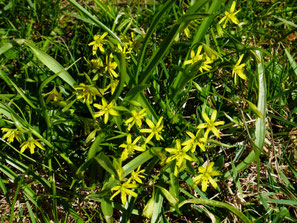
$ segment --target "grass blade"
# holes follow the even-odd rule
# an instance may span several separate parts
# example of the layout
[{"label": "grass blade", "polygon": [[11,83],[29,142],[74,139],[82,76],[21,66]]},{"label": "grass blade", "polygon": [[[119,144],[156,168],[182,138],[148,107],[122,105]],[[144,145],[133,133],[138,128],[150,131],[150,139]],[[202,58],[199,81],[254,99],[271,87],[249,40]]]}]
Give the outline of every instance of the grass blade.
[{"label": "grass blade", "polygon": [[122,47],[124,47],[124,45],[117,35],[105,25],[101,22],[94,16],[84,8],[78,3],[74,0],[66,0],[69,2],[79,11],[89,19],[96,25],[102,28],[106,31],[121,44]]},{"label": "grass blade", "polygon": [[208,199],[201,198],[199,199],[192,199],[186,200],[180,203],[178,206],[180,209],[183,205],[188,204],[199,204],[212,206],[216,207],[223,208],[227,209],[232,212],[240,218],[243,222],[247,223],[251,223],[251,221],[242,213],[238,210],[232,206],[228,204],[221,202]]},{"label": "grass blade", "polygon": [[37,107],[29,100],[18,86],[3,72],[0,69],[0,76],[8,85],[12,85],[21,96],[33,109],[37,109]]},{"label": "grass blade", "polygon": [[174,0],[168,0],[163,6],[156,14],[153,19],[149,29],[147,33],[143,42],[143,44],[139,57],[137,65],[136,78],[136,83],[138,83],[138,78],[142,65],[142,64],[148,43],[150,38],[156,29],[158,24],[160,23],[163,16],[165,15],[166,11],[170,9],[172,4],[173,4]]}]

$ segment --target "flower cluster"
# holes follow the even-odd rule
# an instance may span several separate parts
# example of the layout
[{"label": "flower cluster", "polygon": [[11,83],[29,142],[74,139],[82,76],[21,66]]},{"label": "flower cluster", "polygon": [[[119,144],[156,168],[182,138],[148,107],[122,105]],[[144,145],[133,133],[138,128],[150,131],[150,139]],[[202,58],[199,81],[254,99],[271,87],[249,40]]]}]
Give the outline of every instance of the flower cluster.
[{"label": "flower cluster", "polygon": [[146,178],[142,175],[141,174],[146,170],[140,170],[141,166],[139,166],[136,171],[132,171],[131,176],[128,180],[124,182],[120,182],[119,185],[115,186],[111,188],[111,191],[117,191],[111,196],[110,200],[111,200],[116,196],[119,194],[121,195],[121,199],[123,206],[127,201],[127,196],[130,195],[134,197],[137,197],[137,193],[130,189],[134,189],[138,187],[138,185],[137,183],[141,184],[144,182],[140,179],[142,178]]},{"label": "flower cluster", "polygon": [[20,149],[20,153],[24,153],[27,148],[31,149],[30,150],[30,153],[33,154],[35,153],[35,148],[36,146],[41,149],[44,150],[46,150],[45,149],[41,143],[38,141],[41,141],[41,139],[34,139],[30,134],[25,142],[21,137],[23,134],[24,133],[17,129],[3,128],[1,128],[2,132],[5,133],[2,137],[3,140],[7,139],[8,144],[9,143],[13,143],[15,138],[20,144],[21,142]]}]

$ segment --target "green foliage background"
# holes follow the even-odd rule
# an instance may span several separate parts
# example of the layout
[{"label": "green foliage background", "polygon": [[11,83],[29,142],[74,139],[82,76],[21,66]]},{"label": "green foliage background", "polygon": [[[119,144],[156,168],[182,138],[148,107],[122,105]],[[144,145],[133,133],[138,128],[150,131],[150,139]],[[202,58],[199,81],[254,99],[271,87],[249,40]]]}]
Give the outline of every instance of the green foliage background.
[{"label": "green foliage background", "polygon": [[[0,126],[2,130],[0,146],[0,196],[2,201],[0,218],[2,222],[28,221],[33,222],[171,222],[175,221],[196,222],[296,222],[297,216],[296,125],[297,101],[296,80],[297,74],[296,53],[297,24],[295,1],[236,1],[238,24],[230,23],[224,28],[219,23],[232,6],[233,1],[208,0],[196,1],[80,1],[70,0],[66,1],[4,0],[0,2]],[[176,158],[169,162],[172,155],[170,148],[178,149],[177,141],[185,142],[191,138],[187,131],[195,134],[205,120],[203,113],[210,117],[216,110],[218,114],[217,121],[224,121],[223,125],[217,125],[221,138],[215,137],[211,131],[205,142],[205,152],[198,145],[196,150],[176,153]],[[162,116],[161,141],[154,137],[145,144],[147,135],[140,129],[150,129],[149,121],[142,120],[142,126],[133,125],[130,132],[125,121],[131,117],[132,110],[139,111],[146,107],[146,116],[155,126]],[[222,175],[214,177],[219,187],[208,186],[206,191],[201,191],[201,183],[195,184],[195,177],[202,175],[201,166],[206,166],[214,161],[214,171],[220,171]],[[127,196],[127,202],[122,202],[121,196],[110,197],[126,182],[132,183],[132,179],[139,166],[143,171],[142,183],[136,182],[137,187],[133,190],[138,196]],[[132,151],[126,160],[120,158],[129,133],[133,139],[140,137],[137,145],[146,151]],[[107,124],[94,104],[102,105],[102,95],[120,115],[116,116],[110,114]],[[107,31],[104,54],[98,50],[93,56],[91,43],[96,35],[100,36]],[[242,54],[246,80],[239,78],[236,85],[231,73]],[[203,58],[190,65],[184,65],[185,61],[193,59],[190,51],[196,52],[199,46],[203,46]],[[108,73],[106,57],[112,55],[116,65],[117,79]],[[33,139],[35,143],[35,150],[32,155],[29,149],[20,152],[23,145]],[[17,135],[10,143],[4,128],[14,129]],[[213,56],[211,68],[201,70],[207,58]],[[130,46],[131,52],[126,55],[117,46]],[[113,92],[106,87],[115,80],[119,81]],[[100,59],[103,66],[94,66],[92,59]],[[79,89],[82,85],[86,86],[86,93]],[[201,129],[201,139],[206,131]]]}]

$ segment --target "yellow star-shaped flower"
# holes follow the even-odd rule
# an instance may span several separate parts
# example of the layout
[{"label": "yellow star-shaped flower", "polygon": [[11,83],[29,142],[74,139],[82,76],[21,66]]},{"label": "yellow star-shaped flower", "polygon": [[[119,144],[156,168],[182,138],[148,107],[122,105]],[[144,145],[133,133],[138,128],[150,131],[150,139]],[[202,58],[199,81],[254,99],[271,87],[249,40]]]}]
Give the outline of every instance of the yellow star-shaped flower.
[{"label": "yellow star-shaped flower", "polygon": [[40,139],[36,139],[30,138],[28,140],[24,142],[20,145],[21,149],[20,152],[22,153],[28,148],[30,149],[30,153],[33,154],[34,154],[35,151],[34,150],[36,146],[43,150],[45,150],[45,148],[37,141],[40,141]]},{"label": "yellow star-shaped flower", "polygon": [[232,23],[238,24],[239,22],[237,18],[236,19],[236,14],[241,10],[239,10],[235,12],[233,11],[235,11],[236,1],[235,2],[234,0],[232,4],[229,12],[227,11],[225,11],[225,15],[219,22],[219,24],[223,23],[224,21],[223,28],[226,28],[227,23],[230,22],[234,22]]},{"label": "yellow star-shaped flower", "polygon": [[137,184],[135,183],[137,182],[141,184],[143,183],[141,179],[141,178],[145,178],[146,177],[140,174],[146,171],[143,169],[144,170],[140,170],[141,166],[139,166],[136,171],[135,173],[134,169],[131,174],[131,176],[128,181],[130,182],[131,180],[133,184]]},{"label": "yellow star-shaped flower", "polygon": [[137,197],[137,193],[136,193],[133,191],[129,189],[133,189],[138,187],[138,185],[137,184],[133,184],[128,181],[121,184],[119,186],[115,186],[111,188],[111,191],[117,191],[111,196],[110,200],[111,200],[116,196],[119,194],[121,194],[121,201],[124,206],[127,201],[127,195],[130,195],[134,197]]},{"label": "yellow star-shaped flower", "polygon": [[207,189],[209,183],[215,188],[217,188],[218,185],[217,184],[213,179],[212,177],[221,175],[221,173],[220,171],[216,171],[212,170],[213,166],[214,166],[214,162],[211,162],[210,164],[205,167],[201,166],[198,169],[198,171],[201,173],[193,179],[194,183],[194,185],[196,185],[200,183],[202,184],[202,190],[204,193]]},{"label": "yellow star-shaped flower", "polygon": [[147,119],[146,120],[147,125],[151,128],[149,129],[141,129],[140,132],[145,133],[150,133],[150,134],[145,141],[145,145],[146,144],[155,136],[158,141],[161,139],[163,140],[163,137],[159,134],[162,132],[163,128],[163,124],[161,124],[163,119],[163,117],[161,117],[158,121],[156,125],[154,125],[154,124],[151,120]]},{"label": "yellow star-shaped flower", "polygon": [[7,137],[7,142],[11,143],[15,140],[13,139],[17,139],[17,141],[21,142],[21,140],[19,136],[19,135],[23,134],[17,129],[4,128],[6,127],[2,128],[1,127],[2,132],[6,132],[2,137],[2,138],[4,141]]},{"label": "yellow star-shaped flower", "polygon": [[95,86],[91,85],[87,85],[83,83],[82,83],[77,86],[74,87],[75,90],[77,90],[76,95],[77,93],[77,98],[78,100],[83,99],[83,102],[87,102],[88,104],[92,104],[94,99],[95,100],[96,100],[96,96],[102,96],[98,89]]},{"label": "yellow star-shaped flower", "polygon": [[209,118],[205,112],[202,113],[202,116],[206,123],[199,124],[197,128],[200,129],[207,128],[205,133],[204,138],[207,139],[209,132],[212,131],[216,137],[220,138],[220,135],[216,127],[216,126],[223,125],[224,125],[225,122],[224,121],[220,121],[216,122],[217,112],[218,111],[214,110],[211,116],[211,119],[209,119]]},{"label": "yellow star-shaped flower", "polygon": [[174,160],[176,160],[176,164],[175,168],[174,175],[177,176],[178,170],[177,166],[178,167],[182,170],[183,169],[186,167],[186,160],[193,161],[193,158],[186,153],[189,151],[190,147],[185,147],[181,148],[181,145],[180,140],[176,140],[176,147],[174,148],[166,148],[165,150],[171,154],[173,155],[168,158],[167,157],[166,163],[168,163]]},{"label": "yellow star-shaped flower", "polygon": [[112,79],[113,77],[116,78],[119,76],[115,71],[116,67],[117,67],[117,63],[114,61],[112,61],[113,57],[113,55],[111,52],[110,56],[106,56],[106,63],[105,72],[108,72],[110,75]]},{"label": "yellow star-shaped flower", "polygon": [[141,147],[136,145],[139,140],[140,140],[141,136],[138,136],[132,143],[132,138],[131,134],[128,134],[127,137],[127,141],[126,139],[127,143],[125,144],[121,144],[119,147],[125,148],[124,149],[123,153],[122,151],[121,160],[123,161],[127,159],[128,155],[134,152],[135,150],[140,151],[145,151],[145,147]]},{"label": "yellow star-shaped flower", "polygon": [[242,54],[237,62],[233,68],[232,73],[232,78],[234,75],[234,81],[236,86],[237,84],[237,75],[241,78],[245,80],[247,79],[246,75],[243,73],[245,65],[246,65],[245,63],[241,64],[240,64],[242,60],[244,55]]},{"label": "yellow star-shaped flower", "polygon": [[108,33],[106,32],[100,36],[98,35],[94,35],[94,41],[93,41],[87,45],[92,46],[93,44],[93,50],[92,48],[93,54],[94,55],[95,55],[97,51],[98,47],[101,52],[102,53],[106,52],[105,51],[103,47],[103,45],[107,43],[107,40],[104,40],[105,36],[107,36]]},{"label": "yellow star-shaped flower", "polygon": [[106,125],[107,121],[108,123],[109,115],[115,116],[119,116],[120,115],[114,108],[114,101],[113,101],[108,104],[106,100],[103,97],[102,100],[102,105],[96,104],[92,105],[101,111],[95,113],[94,116],[95,117],[99,117],[104,115],[104,122]]},{"label": "yellow star-shaped flower", "polygon": [[183,145],[188,148],[192,150],[190,151],[193,152],[195,151],[197,146],[199,146],[203,152],[204,150],[205,152],[205,148],[204,144],[206,141],[206,139],[201,136],[202,132],[202,129],[198,129],[196,135],[188,131],[186,132],[190,137],[191,139],[188,140],[181,145]]},{"label": "yellow star-shaped flower", "polygon": [[201,66],[200,64],[199,71],[202,72],[204,71],[202,70],[210,71],[211,67],[212,68],[209,64],[211,64],[213,61],[205,54],[201,54],[202,49],[202,45],[200,45],[196,53],[196,54],[192,49],[190,55],[191,59],[184,62],[184,65],[193,64],[194,64],[199,61],[202,61]]},{"label": "yellow star-shaped flower", "polygon": [[132,117],[125,121],[125,125],[126,124],[132,123],[128,126],[128,130],[129,132],[135,123],[136,123],[139,128],[141,127],[142,123],[142,119],[144,119],[144,118],[147,114],[145,113],[146,109],[147,108],[142,109],[141,111],[137,112],[137,111],[133,109],[131,112],[132,113]]},{"label": "yellow star-shaped flower", "polygon": [[43,95],[45,98],[47,95],[46,104],[47,104],[51,101],[55,102],[62,101],[63,99],[62,95],[62,91],[61,89],[59,93],[56,89],[56,86],[53,87],[55,88],[51,89],[53,90]]}]

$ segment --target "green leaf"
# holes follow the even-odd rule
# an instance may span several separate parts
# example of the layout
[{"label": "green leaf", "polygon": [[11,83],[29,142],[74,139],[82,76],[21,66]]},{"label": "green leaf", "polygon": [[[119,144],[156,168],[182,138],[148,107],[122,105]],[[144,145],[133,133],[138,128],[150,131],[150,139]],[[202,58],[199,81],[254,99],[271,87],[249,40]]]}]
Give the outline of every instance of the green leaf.
[{"label": "green leaf", "polygon": [[155,209],[154,204],[155,206],[155,201],[153,196],[152,199],[151,197],[145,206],[143,210],[143,214],[141,214],[145,217],[150,219],[152,217],[154,209]]},{"label": "green leaf", "polygon": [[90,160],[94,158],[97,154],[99,152],[103,149],[102,148],[100,145],[104,141],[106,137],[105,133],[100,133],[96,138],[92,144],[88,152],[87,159],[88,160]]},{"label": "green leaf", "polygon": [[162,21],[162,17],[165,16],[167,10],[169,10],[174,2],[174,0],[168,0],[156,14],[153,18],[150,27],[147,32],[145,38],[143,42],[142,49],[141,49],[137,65],[136,78],[136,83],[138,83],[138,78],[140,71],[141,70],[144,57],[149,40],[156,29],[158,24]]},{"label": "green leaf", "polygon": [[243,222],[247,223],[251,223],[251,222],[242,212],[238,210],[234,207],[228,204],[221,202],[213,200],[201,198],[199,199],[192,199],[186,200],[180,203],[178,206],[180,209],[183,205],[188,204],[198,204],[207,205],[215,207],[223,208],[227,209],[232,212],[240,218]]},{"label": "green leaf", "polygon": [[261,114],[261,110],[260,112],[256,105],[251,102],[247,100],[246,100],[250,108],[257,116],[258,117],[262,119],[264,118],[262,112]]},{"label": "green leaf", "polygon": [[117,179],[119,179],[118,173],[117,172],[115,168],[110,160],[108,156],[106,156],[102,151],[100,154],[95,157],[95,159],[99,164],[101,166],[108,172],[112,175]]},{"label": "green leaf", "polygon": [[163,197],[161,193],[160,194],[160,190],[156,190],[156,192],[154,196],[153,195],[154,200],[154,204],[153,206],[154,208],[151,220],[151,223],[155,223],[159,222],[159,221],[161,214],[163,202]]},{"label": "green leaf", "polygon": [[102,28],[106,31],[121,44],[122,47],[124,47],[124,45],[117,35],[105,25],[101,22],[94,16],[84,8],[78,3],[74,0],[66,0],[69,2],[79,11],[88,19],[92,21],[94,24]]},{"label": "green leaf", "polygon": [[[124,177],[131,173],[134,170],[147,161],[153,157],[154,157],[153,153],[159,152],[160,148],[156,148],[156,147],[149,150],[148,150],[139,155],[124,166],[123,169],[125,174],[126,175],[122,177]],[[152,150],[157,150],[155,151],[150,151]]]},{"label": "green leaf", "polygon": [[32,223],[36,223],[35,217],[32,209],[31,206],[27,200],[26,203],[26,204],[30,217]]},{"label": "green leaf", "polygon": [[113,221],[113,216],[112,218],[113,213],[113,209],[112,202],[108,199],[104,198],[102,199],[101,200],[101,209],[105,219],[107,223],[112,223]]},{"label": "green leaf", "polygon": [[157,187],[162,193],[168,201],[170,204],[170,205],[174,207],[179,201],[175,196],[166,189],[160,186],[156,185],[154,186]]},{"label": "green leaf", "polygon": [[64,68],[64,67],[53,58],[51,56],[39,49],[31,43],[30,42],[26,40],[24,43],[28,46],[39,60],[52,71],[55,73],[60,73],[59,76],[62,79],[72,87],[75,85],[75,81],[72,77]]},{"label": "green leaf", "polygon": [[297,64],[293,57],[291,55],[289,51],[285,48],[285,52],[289,60],[291,66],[295,74],[297,75]]},{"label": "green leaf", "polygon": [[23,39],[17,39],[13,41],[11,41],[9,42],[4,44],[0,49],[0,55],[4,53],[10,49],[14,47],[19,47],[19,45],[21,45],[26,41]]},{"label": "green leaf", "polygon": [[0,76],[9,86],[12,85],[23,99],[34,109],[37,109],[37,107],[33,104],[34,103],[29,100],[31,99],[28,99],[20,88],[8,77],[5,73],[0,70]]},{"label": "green leaf", "polygon": [[136,94],[137,95],[139,92],[143,92],[142,91],[150,86],[149,84],[145,84],[143,85],[137,85],[132,88],[128,93],[125,98],[125,100],[130,100],[134,98]]},{"label": "green leaf", "polygon": [[265,199],[267,203],[271,203],[280,204],[291,206],[296,206],[297,208],[297,201],[289,200],[272,199],[267,199],[269,198]]}]

